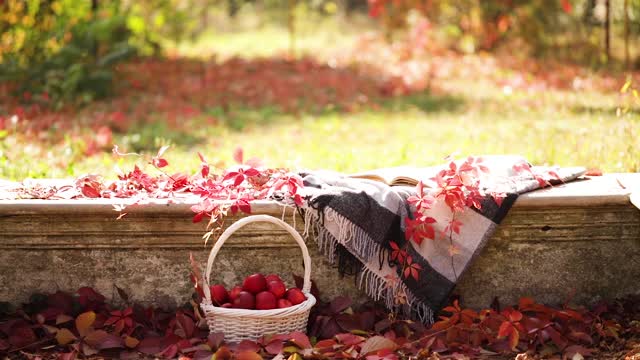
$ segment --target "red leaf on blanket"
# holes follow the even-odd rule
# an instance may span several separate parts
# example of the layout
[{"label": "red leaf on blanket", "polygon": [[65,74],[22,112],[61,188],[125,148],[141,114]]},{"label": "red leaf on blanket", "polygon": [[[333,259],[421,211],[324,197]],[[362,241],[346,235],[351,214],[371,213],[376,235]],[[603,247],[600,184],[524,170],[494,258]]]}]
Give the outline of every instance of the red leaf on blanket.
[{"label": "red leaf on blanket", "polygon": [[458,220],[454,219],[453,218],[445,228],[445,232],[449,232],[451,231],[457,234],[460,234],[460,229],[462,225],[462,222]]},{"label": "red leaf on blanket", "polygon": [[430,209],[434,201],[433,197],[429,194],[424,194],[424,184],[421,180],[416,186],[417,194],[411,196],[407,198],[407,202],[412,205],[416,207],[416,211],[420,212],[423,210]]},{"label": "red leaf on blanket", "polygon": [[391,260],[400,263],[404,263],[407,256],[407,252],[403,249],[398,246],[396,242],[392,241],[391,240],[390,245],[392,249],[391,256]]},{"label": "red leaf on blanket", "polygon": [[419,271],[423,269],[422,268],[419,264],[415,263],[413,263],[413,260],[411,256],[407,256],[406,261],[404,265],[403,276],[408,279],[409,277],[413,277],[416,281],[419,280]]},{"label": "red leaf on blanket", "polygon": [[405,222],[406,227],[405,234],[406,239],[414,242],[418,245],[421,245],[422,241],[426,238],[434,240],[435,238],[435,230],[432,224],[437,223],[435,218],[423,215],[413,220],[406,217]]}]

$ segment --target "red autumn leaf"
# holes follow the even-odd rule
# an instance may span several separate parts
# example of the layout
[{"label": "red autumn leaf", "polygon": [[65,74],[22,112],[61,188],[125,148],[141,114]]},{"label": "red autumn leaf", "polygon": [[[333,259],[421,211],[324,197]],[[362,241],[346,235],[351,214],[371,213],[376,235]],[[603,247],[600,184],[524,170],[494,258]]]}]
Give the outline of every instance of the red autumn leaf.
[{"label": "red autumn leaf", "polygon": [[449,223],[445,229],[445,233],[446,232],[449,230],[450,230],[457,234],[460,234],[460,229],[462,225],[462,222],[458,220],[452,219]]},{"label": "red autumn leaf", "polygon": [[391,240],[390,245],[392,249],[391,255],[391,259],[392,261],[396,261],[399,263],[404,263],[407,256],[407,254],[406,250],[402,249],[398,246],[396,242],[392,241]]},{"label": "red autumn leaf", "polygon": [[[365,355],[374,352],[379,353],[376,355],[380,356],[382,354],[383,359],[384,356],[392,353],[391,351],[395,350],[398,346],[395,341],[389,339],[383,336],[377,335],[369,338],[362,344],[361,349],[361,354]],[[379,352],[383,350],[387,351]]]},{"label": "red autumn leaf", "polygon": [[258,345],[255,341],[249,340],[242,340],[235,346],[234,351],[239,352],[247,351],[256,352],[260,351],[260,345]]},{"label": "red autumn leaf", "polygon": [[241,171],[245,174],[245,175],[251,177],[255,176],[259,176],[260,175],[260,171],[252,167],[251,167]]},{"label": "red autumn leaf", "polygon": [[561,0],[561,3],[563,11],[568,14],[572,13],[573,9],[573,7],[570,0]]},{"label": "red autumn leaf", "polygon": [[303,206],[303,199],[301,195],[297,194],[295,194],[293,198],[294,202],[297,206]]},{"label": "red autumn leaf", "polygon": [[563,349],[568,345],[568,340],[553,327],[549,326],[542,330],[542,332],[546,337],[551,339],[561,351]]},{"label": "red autumn leaf", "polygon": [[192,212],[195,212],[196,214],[193,219],[193,223],[197,223],[201,221],[205,216],[210,216],[212,212],[214,212],[219,206],[209,199],[204,199],[201,203],[194,205],[190,208]]},{"label": "red autumn leaf", "polygon": [[94,289],[90,287],[83,287],[77,290],[79,296],[78,301],[82,307],[86,310],[91,310],[96,311],[104,305],[105,297]]},{"label": "red autumn leaf", "polygon": [[29,345],[37,341],[38,339],[32,328],[25,323],[20,323],[12,328],[8,338],[8,342],[15,348],[21,348]]},{"label": "red autumn leaf", "polygon": [[337,344],[335,340],[331,339],[324,339],[326,340],[322,340],[318,341],[314,347],[316,349],[321,351],[324,349],[333,349],[336,345]]},{"label": "red autumn leaf", "polygon": [[420,180],[416,186],[417,194],[411,196],[407,198],[407,202],[412,205],[416,207],[417,211],[424,209],[430,209],[434,201],[433,197],[429,194],[424,194],[424,183]]},{"label": "red autumn leaf", "polygon": [[301,349],[309,349],[312,347],[309,338],[304,333],[300,332],[293,332],[289,334],[289,341],[291,342]]},{"label": "red autumn leaf", "polygon": [[403,272],[403,276],[408,279],[409,277],[413,277],[416,281],[419,280],[419,273],[422,269],[420,265],[416,263],[413,263],[413,260],[411,256],[407,256]]},{"label": "red autumn leaf", "polygon": [[168,359],[172,359],[175,358],[178,353],[178,347],[176,344],[172,344],[165,347],[160,353],[159,351],[158,356],[163,357]]},{"label": "red autumn leaf", "polygon": [[81,189],[82,194],[86,197],[91,198],[100,198],[101,196],[98,190],[97,190],[89,185],[85,184]]},{"label": "red autumn leaf", "polygon": [[211,349],[215,351],[216,350],[224,343],[224,334],[220,332],[215,332],[217,333],[210,333],[207,337],[207,344]]},{"label": "red autumn leaf", "polygon": [[209,165],[206,161],[203,155],[199,152],[197,153],[201,161],[201,175],[204,179],[205,178],[209,175],[210,169]]},{"label": "red autumn leaf", "polygon": [[246,199],[236,199],[232,204],[230,207],[231,213],[235,215],[238,211],[242,211],[242,212],[247,214],[251,214],[251,207],[250,202]]},{"label": "red autumn leaf", "polygon": [[168,161],[166,159],[162,158],[162,156],[170,146],[166,145],[161,147],[156,155],[152,159],[152,163],[155,167],[160,168],[162,168],[168,165]]},{"label": "red autumn leaf", "polygon": [[354,334],[348,333],[343,333],[341,334],[337,334],[335,337],[336,340],[342,344],[347,345],[354,345],[362,343],[364,340],[364,338],[360,336]]},{"label": "red autumn leaf", "polygon": [[150,355],[154,355],[160,352],[164,349],[163,345],[164,343],[164,339],[160,337],[147,337],[142,339],[139,344],[137,350],[145,354]]},{"label": "red autumn leaf", "polygon": [[103,330],[96,330],[91,332],[83,339],[85,343],[89,345],[93,348],[98,350],[114,348],[122,348],[124,344],[122,338],[116,335],[110,334]]},{"label": "red autumn leaf", "polygon": [[508,342],[511,350],[515,350],[519,342],[520,336],[518,331],[511,322],[505,321],[500,326],[498,334],[498,338],[508,337]]},{"label": "red autumn leaf", "polygon": [[168,166],[169,164],[167,160],[163,158],[153,158],[153,165],[158,168],[162,168]]},{"label": "red autumn leaf", "polygon": [[178,312],[175,318],[176,322],[176,326],[173,332],[178,336],[185,339],[191,338],[193,336],[195,329],[195,324],[193,320],[188,316],[182,312]]},{"label": "red autumn leaf", "polygon": [[523,316],[522,313],[516,310],[510,310],[512,311],[508,311],[508,317],[509,321],[513,322],[517,322],[521,320]]},{"label": "red autumn leaf", "polygon": [[268,353],[272,355],[276,355],[281,352],[284,346],[283,341],[279,339],[275,339],[267,344],[265,347],[265,349]]}]

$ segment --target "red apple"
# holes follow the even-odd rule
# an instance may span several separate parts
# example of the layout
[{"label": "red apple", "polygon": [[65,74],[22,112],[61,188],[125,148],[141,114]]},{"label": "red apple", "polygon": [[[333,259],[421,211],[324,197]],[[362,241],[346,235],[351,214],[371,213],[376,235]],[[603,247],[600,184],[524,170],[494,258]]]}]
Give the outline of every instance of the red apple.
[{"label": "red apple", "polygon": [[276,308],[277,302],[276,296],[272,293],[268,291],[262,291],[256,295],[256,310],[268,310]]},{"label": "red apple", "polygon": [[277,307],[280,308],[286,308],[292,306],[292,304],[289,300],[285,299],[279,299],[277,303]]},{"label": "red apple", "polygon": [[225,303],[220,307],[225,308],[233,308],[233,305],[230,303]]},{"label": "red apple", "polygon": [[214,305],[220,305],[225,303],[228,302],[229,295],[227,291],[223,285],[216,284],[218,285],[214,285],[210,286],[210,290],[212,301]]},{"label": "red apple", "polygon": [[287,291],[286,295],[286,299],[288,300],[294,305],[300,304],[306,300],[306,296],[304,294],[300,289],[296,288],[291,288]]},{"label": "red apple", "polygon": [[278,275],[274,274],[270,274],[265,277],[265,278],[267,282],[276,281],[278,281],[283,282],[283,281]]},{"label": "red apple", "polygon": [[243,290],[242,291],[242,287],[238,286],[235,286],[229,293],[229,298],[231,302],[233,302]]},{"label": "red apple", "polygon": [[242,286],[243,290],[256,294],[263,291],[267,289],[267,283],[265,278],[262,274],[256,273],[258,274],[253,274],[245,278]]},{"label": "red apple", "polygon": [[233,302],[233,307],[235,308],[248,309],[254,309],[255,304],[255,300],[254,295],[249,292],[245,291],[241,291],[238,296]]},{"label": "red apple", "polygon": [[268,282],[267,290],[273,294],[278,299],[282,299],[286,292],[286,287],[283,282],[275,280],[273,281]]}]

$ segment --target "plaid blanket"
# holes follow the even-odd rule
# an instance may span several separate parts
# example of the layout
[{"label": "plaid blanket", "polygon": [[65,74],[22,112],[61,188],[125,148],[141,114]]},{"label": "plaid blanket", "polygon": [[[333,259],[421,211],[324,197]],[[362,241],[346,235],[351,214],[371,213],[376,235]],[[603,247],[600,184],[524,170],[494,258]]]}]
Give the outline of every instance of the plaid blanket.
[{"label": "plaid blanket", "polygon": [[[413,242],[407,247],[407,253],[421,269],[419,279],[401,276],[402,270],[391,261],[392,243],[405,245],[405,219],[411,216],[412,210],[406,199],[417,192],[415,188],[399,186],[392,187],[380,182],[365,179],[351,178],[342,174],[326,172],[315,172],[303,174],[307,199],[302,208],[305,214],[305,233],[314,237],[320,250],[343,273],[356,275],[359,287],[375,300],[381,300],[389,308],[426,323],[432,323],[436,314],[445,304],[458,279],[482,250],[517,198],[518,194],[540,188],[539,182],[532,176],[516,174],[512,166],[523,159],[518,157],[495,157],[483,163],[490,169],[492,186],[507,194],[500,206],[489,196],[483,199],[481,209],[467,208],[456,218],[464,224],[453,239],[457,252],[452,255],[449,241],[424,241],[419,245]],[[452,211],[442,202],[435,201],[429,215],[440,221],[434,224],[436,231],[444,229]],[[583,168],[553,169],[565,183],[585,173]],[[433,168],[434,177],[439,169]]]}]

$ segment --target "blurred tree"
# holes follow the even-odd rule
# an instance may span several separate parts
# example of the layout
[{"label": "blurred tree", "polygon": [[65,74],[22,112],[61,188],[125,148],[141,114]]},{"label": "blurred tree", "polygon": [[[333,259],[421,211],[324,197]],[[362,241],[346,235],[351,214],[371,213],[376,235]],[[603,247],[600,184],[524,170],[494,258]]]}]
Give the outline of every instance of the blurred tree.
[{"label": "blurred tree", "polygon": [[611,51],[611,28],[610,24],[611,20],[611,5],[610,0],[604,0],[605,14],[604,26],[605,42],[605,57],[606,61],[610,61]]},{"label": "blurred tree", "polygon": [[98,14],[92,2],[77,2],[70,0],[9,0],[0,3],[0,12],[3,18],[2,35],[2,46],[0,50],[0,80],[9,83],[15,94],[24,101],[38,101],[56,106],[69,102],[83,103],[107,95],[111,89],[113,70],[116,63],[130,57],[136,51],[128,43],[130,34],[126,26],[126,18],[120,15],[116,6],[105,7],[105,14]]},{"label": "blurred tree", "polygon": [[[449,1],[445,0],[368,0],[369,14],[373,17],[378,18],[386,34],[391,34],[405,27],[408,14],[416,10],[426,17],[449,38],[455,48],[464,51],[475,51],[479,49],[491,51],[508,40],[518,39],[523,40],[530,46],[530,53],[537,56],[550,55],[577,61],[604,59],[613,56],[612,43],[616,27],[627,26],[622,33],[626,40],[640,32],[640,0],[627,0],[623,3],[609,0],[494,0],[490,1],[474,0]],[[594,25],[602,26],[604,42],[593,36],[598,30]],[[604,55],[599,57],[598,51]]]}]

